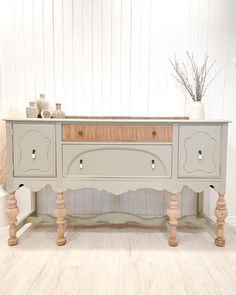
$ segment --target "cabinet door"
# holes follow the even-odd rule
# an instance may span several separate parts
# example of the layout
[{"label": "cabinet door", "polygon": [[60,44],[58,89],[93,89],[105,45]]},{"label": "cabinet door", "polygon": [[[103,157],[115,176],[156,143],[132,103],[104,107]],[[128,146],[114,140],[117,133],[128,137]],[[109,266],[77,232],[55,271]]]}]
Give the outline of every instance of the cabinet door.
[{"label": "cabinet door", "polygon": [[63,176],[66,177],[140,177],[171,178],[171,169],[172,149],[172,145],[142,145],[144,144],[136,145],[105,145],[101,144],[93,145],[63,145]]},{"label": "cabinet door", "polygon": [[14,124],[13,129],[13,140],[14,162],[14,176],[41,177],[51,177],[55,176],[55,129],[54,125],[44,124]]},{"label": "cabinet door", "polygon": [[188,178],[220,178],[221,145],[221,126],[207,125],[200,125],[196,126],[180,126],[179,131],[179,177]]}]

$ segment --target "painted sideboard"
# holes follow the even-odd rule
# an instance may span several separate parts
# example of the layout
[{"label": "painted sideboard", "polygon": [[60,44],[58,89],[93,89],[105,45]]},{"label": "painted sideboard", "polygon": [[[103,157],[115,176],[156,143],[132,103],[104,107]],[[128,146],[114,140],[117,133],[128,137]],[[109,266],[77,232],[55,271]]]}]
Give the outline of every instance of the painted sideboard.
[{"label": "painted sideboard", "polygon": [[64,234],[64,227],[66,211],[63,193],[69,189],[74,190],[82,188],[95,188],[99,190],[106,190],[118,195],[129,190],[136,190],[142,188],[150,188],[158,190],[168,190],[171,194],[167,214],[169,218],[169,246],[177,246],[176,228],[179,215],[179,209],[176,195],[185,185],[197,192],[201,192],[210,186],[218,192],[218,198],[215,211],[217,226],[215,244],[223,247],[225,243],[223,226],[227,213],[225,200],[227,145],[228,121],[211,120],[197,121],[182,119],[172,119],[109,117],[79,117],[81,118],[53,119],[12,119],[6,120],[7,143],[7,168],[8,166],[6,188],[9,193],[8,205],[6,211],[9,221],[9,245],[15,245],[19,242],[16,233],[17,215],[19,211],[15,195],[16,191],[22,184],[36,193],[49,184],[57,194],[55,214],[58,226],[57,237],[57,245],[64,245],[66,241]]}]

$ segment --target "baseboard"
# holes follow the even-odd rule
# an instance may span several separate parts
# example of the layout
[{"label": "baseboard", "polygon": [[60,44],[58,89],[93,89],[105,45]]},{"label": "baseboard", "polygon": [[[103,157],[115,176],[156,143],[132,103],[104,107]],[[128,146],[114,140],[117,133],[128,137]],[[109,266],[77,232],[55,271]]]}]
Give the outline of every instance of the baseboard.
[{"label": "baseboard", "polygon": [[228,216],[226,219],[226,223],[235,224],[236,224],[236,216]]},{"label": "baseboard", "polygon": [[[231,224],[236,224],[236,216],[227,216],[226,221],[226,223]],[[216,222],[216,217],[214,215],[211,215],[207,217],[212,220],[214,222]]]}]

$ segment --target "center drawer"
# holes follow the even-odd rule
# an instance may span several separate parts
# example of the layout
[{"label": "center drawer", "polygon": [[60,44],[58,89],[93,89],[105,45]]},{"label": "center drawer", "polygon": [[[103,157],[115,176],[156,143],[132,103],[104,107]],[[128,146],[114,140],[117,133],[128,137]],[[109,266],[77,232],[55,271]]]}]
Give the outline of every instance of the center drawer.
[{"label": "center drawer", "polygon": [[143,144],[137,145],[128,145],[110,144],[104,145],[100,144],[86,145],[81,144],[71,145],[63,145],[63,177],[79,177],[77,176],[85,177],[146,177],[167,178],[171,178],[172,145],[165,144],[159,145],[147,145]]},{"label": "center drawer", "polygon": [[98,142],[105,141],[118,142],[125,141],[134,142],[138,141],[143,142],[172,142],[172,125],[135,125],[123,125],[115,124],[117,125],[105,124],[91,124],[87,125],[83,124],[64,124],[62,130],[62,135],[63,141],[83,141],[94,141]]}]

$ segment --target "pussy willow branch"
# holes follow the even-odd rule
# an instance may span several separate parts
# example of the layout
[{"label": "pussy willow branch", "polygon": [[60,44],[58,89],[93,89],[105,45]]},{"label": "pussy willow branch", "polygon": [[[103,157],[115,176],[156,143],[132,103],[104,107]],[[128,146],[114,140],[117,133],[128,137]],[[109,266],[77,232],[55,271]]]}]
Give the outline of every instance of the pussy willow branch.
[{"label": "pussy willow branch", "polygon": [[184,88],[190,95],[194,101],[201,101],[207,90],[209,86],[216,77],[220,72],[222,68],[218,71],[208,83],[206,83],[209,73],[212,69],[215,63],[215,61],[208,67],[208,57],[206,54],[203,64],[199,67],[196,62],[193,55],[187,52],[187,56],[190,66],[191,74],[189,74],[187,70],[187,66],[183,63],[179,64],[179,62],[175,56],[175,61],[169,60],[175,72],[175,76],[173,73],[172,75]]},{"label": "pussy willow branch", "polygon": [[[183,85],[185,90],[189,93],[193,100],[195,100],[194,97],[193,90],[192,92],[192,87],[189,81],[187,75],[187,71],[186,74],[182,71],[176,59],[175,58],[175,62],[172,62],[170,59],[170,62],[175,70],[177,76],[176,77],[173,73],[172,76],[182,85]],[[184,67],[185,69],[187,68],[185,67]]]}]

